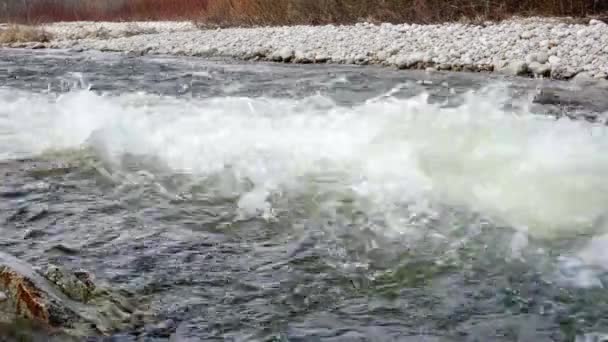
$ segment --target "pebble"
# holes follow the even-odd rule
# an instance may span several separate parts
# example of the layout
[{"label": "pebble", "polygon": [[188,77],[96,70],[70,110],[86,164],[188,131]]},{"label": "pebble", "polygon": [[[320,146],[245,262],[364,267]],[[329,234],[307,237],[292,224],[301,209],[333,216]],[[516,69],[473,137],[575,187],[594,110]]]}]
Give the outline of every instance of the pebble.
[{"label": "pebble", "polygon": [[[187,22],[89,23],[58,23],[44,26],[56,38],[47,47],[107,51],[135,51],[150,54],[172,53],[189,56],[217,57],[298,63],[378,64],[403,69],[417,68],[421,69],[434,68],[441,70],[494,70],[514,75],[531,76],[537,72],[548,73],[551,77],[568,79],[583,71],[583,66],[590,65],[589,73],[602,76],[608,73],[608,25],[598,19],[590,20],[588,24],[565,24],[561,19],[541,18],[528,18],[489,23],[482,26],[451,23],[438,25],[374,24],[275,27],[229,28],[218,30],[199,29]],[[104,34],[96,35],[96,30]]]},{"label": "pebble", "polygon": [[3,292],[0,291],[0,302],[3,302],[7,300],[8,299],[7,295]]}]

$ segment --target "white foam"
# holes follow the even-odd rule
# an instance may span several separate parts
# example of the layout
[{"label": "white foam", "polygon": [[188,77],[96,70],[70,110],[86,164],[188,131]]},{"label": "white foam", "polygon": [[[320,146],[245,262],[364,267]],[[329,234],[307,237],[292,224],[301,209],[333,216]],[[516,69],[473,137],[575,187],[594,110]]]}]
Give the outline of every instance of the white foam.
[{"label": "white foam", "polygon": [[[225,98],[201,99],[161,97],[145,94],[127,94],[116,97],[103,97],[87,91],[69,93],[56,100],[50,95],[0,89],[0,158],[8,158],[37,154],[49,149],[73,148],[89,143],[109,162],[119,163],[123,153],[151,155],[171,169],[203,178],[229,172],[236,182],[224,182],[240,193],[240,203],[247,213],[269,214],[268,194],[276,193],[310,193],[326,207],[331,208],[330,193],[354,195],[363,211],[385,215],[398,231],[403,221],[391,216],[405,206],[412,210],[429,211],[434,202],[468,208],[533,234],[548,236],[566,231],[572,232],[589,228],[604,214],[608,200],[608,184],[604,178],[608,171],[608,135],[605,127],[581,121],[559,120],[526,112],[512,113],[501,109],[499,93],[471,94],[457,108],[443,108],[437,104],[429,104],[425,96],[408,99],[382,97],[355,107],[338,106],[329,99],[319,96],[298,100],[265,98]],[[237,186],[247,180],[253,187]]]}]

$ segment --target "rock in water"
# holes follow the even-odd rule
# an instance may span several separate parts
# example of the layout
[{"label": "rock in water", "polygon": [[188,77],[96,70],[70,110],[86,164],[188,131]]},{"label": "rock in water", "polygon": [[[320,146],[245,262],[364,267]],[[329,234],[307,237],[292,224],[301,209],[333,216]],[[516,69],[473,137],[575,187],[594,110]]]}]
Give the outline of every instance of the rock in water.
[{"label": "rock in water", "polygon": [[516,76],[520,76],[524,75],[528,73],[528,66],[525,62],[521,61],[511,61],[503,70],[503,72],[509,75]]},{"label": "rock in water", "polygon": [[542,64],[538,62],[533,62],[529,64],[528,69],[536,76],[549,76],[550,74],[551,68],[550,66],[546,64]]},{"label": "rock in water", "polygon": [[292,49],[286,48],[284,48],[278,51],[279,56],[283,62],[289,62],[294,56],[294,52]]},{"label": "rock in water", "polygon": [[112,332],[129,328],[130,318],[134,309],[128,302],[127,298],[114,294],[107,290],[96,287],[89,277],[79,274],[72,274],[58,267],[50,266],[45,274],[49,279],[40,274],[30,265],[10,255],[0,252],[0,291],[4,296],[4,300],[0,300],[0,323],[11,324],[25,320],[42,327],[49,332],[63,332],[69,335],[82,337],[108,334]]},{"label": "rock in water", "polygon": [[[65,294],[70,298],[79,302],[86,303],[94,297],[95,286],[91,279],[91,276],[84,272],[80,272],[76,274],[72,274],[54,265],[50,265],[43,274],[45,278],[49,280]],[[81,274],[84,275],[79,278],[77,274]]]}]

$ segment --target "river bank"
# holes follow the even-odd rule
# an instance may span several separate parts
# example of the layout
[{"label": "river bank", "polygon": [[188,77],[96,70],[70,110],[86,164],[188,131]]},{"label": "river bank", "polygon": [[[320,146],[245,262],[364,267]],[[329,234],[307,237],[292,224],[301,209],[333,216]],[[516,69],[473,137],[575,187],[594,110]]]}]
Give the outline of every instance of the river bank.
[{"label": "river bank", "polygon": [[455,71],[475,71],[498,72],[516,76],[550,77],[556,79],[608,79],[608,23],[592,19],[586,24],[568,22],[562,19],[550,19],[532,18],[474,25],[459,23],[436,25],[385,24],[377,25],[367,23],[345,26],[297,26],[217,29],[199,29],[189,22],[90,23],[56,23],[43,27],[54,36],[52,42],[41,44],[15,43],[12,47],[53,48],[123,52],[135,55],[160,54],[211,57],[226,57],[239,59],[297,63],[373,64],[403,69],[417,69]]}]

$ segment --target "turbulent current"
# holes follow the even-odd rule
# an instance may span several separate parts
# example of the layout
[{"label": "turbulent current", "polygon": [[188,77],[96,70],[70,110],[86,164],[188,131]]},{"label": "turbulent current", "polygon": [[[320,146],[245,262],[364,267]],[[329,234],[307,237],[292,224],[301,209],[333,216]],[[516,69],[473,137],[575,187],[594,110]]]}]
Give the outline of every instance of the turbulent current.
[{"label": "turbulent current", "polygon": [[0,57],[0,248],[36,265],[52,262],[87,270],[112,286],[132,293],[150,306],[159,324],[115,335],[115,340],[342,341],[592,341],[608,333],[608,185],[608,130],[603,113],[608,110],[606,89],[542,80],[521,80],[474,74],[399,72],[375,68],[326,66],[289,66],[161,57],[132,58],[119,55],[13,52],[3,50]]}]

